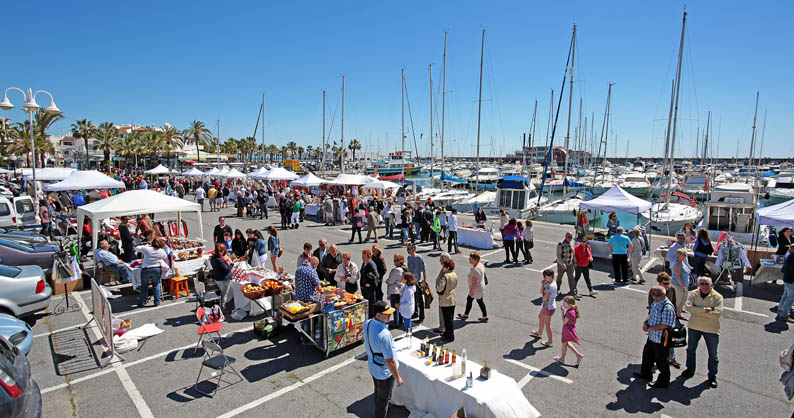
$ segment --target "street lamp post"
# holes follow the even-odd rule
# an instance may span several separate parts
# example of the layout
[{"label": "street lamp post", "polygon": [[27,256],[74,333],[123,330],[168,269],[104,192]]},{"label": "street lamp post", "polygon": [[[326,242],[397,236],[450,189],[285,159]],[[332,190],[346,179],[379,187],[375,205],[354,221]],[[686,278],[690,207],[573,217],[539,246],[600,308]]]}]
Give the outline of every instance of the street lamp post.
[{"label": "street lamp post", "polygon": [[23,90],[16,87],[9,87],[5,89],[3,98],[0,102],[0,108],[4,110],[9,110],[15,107],[8,99],[7,94],[8,90],[16,90],[23,94],[25,102],[21,108],[29,115],[29,128],[31,145],[32,167],[33,197],[33,201],[34,205],[38,205],[38,191],[36,177],[36,155],[33,124],[33,113],[41,107],[35,102],[35,96],[40,93],[44,93],[48,95],[51,101],[48,107],[43,110],[49,113],[56,113],[60,111],[55,105],[53,96],[48,92],[43,90],[39,90],[34,93],[29,88],[26,94]]}]

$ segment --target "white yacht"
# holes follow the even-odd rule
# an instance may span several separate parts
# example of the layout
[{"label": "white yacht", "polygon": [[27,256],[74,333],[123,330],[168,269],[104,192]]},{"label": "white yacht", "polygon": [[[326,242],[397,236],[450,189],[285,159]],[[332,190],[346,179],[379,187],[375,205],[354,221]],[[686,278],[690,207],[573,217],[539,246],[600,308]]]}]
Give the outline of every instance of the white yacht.
[{"label": "white yacht", "polygon": [[[566,199],[560,199],[551,202],[538,208],[535,219],[542,221],[553,223],[568,224],[576,224],[579,205],[582,202],[592,200],[593,196],[590,192],[582,190],[570,193]],[[592,211],[588,209],[587,214],[591,224],[600,219],[602,215],[602,211]]]},{"label": "white yacht", "polygon": [[[732,235],[735,239],[743,244],[751,244],[756,226],[755,212],[759,207],[756,194],[752,186],[746,183],[727,183],[716,186],[711,193],[711,199],[705,203],[704,215],[703,219],[698,227],[708,229],[710,236],[713,240],[718,238],[720,233],[724,231]],[[758,234],[760,242],[765,242],[767,238],[766,228],[762,228]]]},{"label": "white yacht", "polygon": [[652,230],[668,236],[674,236],[687,222],[696,225],[700,222],[703,216],[702,212],[697,206],[696,202],[690,197],[682,193],[672,193],[670,202],[666,204],[666,193],[662,193],[658,201],[654,203],[649,211],[641,212],[642,224],[649,223]]},{"label": "white yacht", "polygon": [[474,213],[479,207],[483,207],[488,204],[496,200],[496,191],[484,191],[475,196],[452,203],[451,207],[462,213]]},{"label": "white yacht", "polygon": [[482,207],[488,217],[498,217],[500,209],[504,209],[511,218],[524,219],[534,218],[538,206],[546,202],[548,198],[542,197],[539,199],[535,187],[529,180],[524,177],[511,177],[502,179],[497,183],[497,188],[495,199]]},{"label": "white yacht", "polygon": [[641,173],[631,173],[622,178],[619,183],[622,188],[632,195],[643,198],[647,197],[651,193],[652,185],[646,176]]},{"label": "white yacht", "polygon": [[500,179],[499,169],[492,167],[481,167],[479,170],[469,175],[467,179],[471,184],[479,183],[479,189],[495,189],[497,181]]},{"label": "white yacht", "polygon": [[687,174],[682,188],[682,192],[687,195],[692,197],[698,201],[702,201],[708,199],[708,175],[697,173]]},{"label": "white yacht", "polygon": [[785,202],[794,198],[794,175],[789,174],[779,176],[775,179],[770,181],[768,187],[769,187],[767,205],[773,205]]}]

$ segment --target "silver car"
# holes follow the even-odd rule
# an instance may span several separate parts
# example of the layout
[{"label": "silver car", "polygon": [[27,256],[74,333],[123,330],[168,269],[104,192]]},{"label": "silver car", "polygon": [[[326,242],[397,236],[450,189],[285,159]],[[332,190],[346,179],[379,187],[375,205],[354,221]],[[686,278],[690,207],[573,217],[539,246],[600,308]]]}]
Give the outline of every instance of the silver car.
[{"label": "silver car", "polygon": [[30,365],[24,354],[4,337],[0,335],[0,415],[5,418],[37,418],[41,417],[42,401],[40,389],[37,383],[32,379]]},{"label": "silver car", "polygon": [[0,294],[0,312],[4,311],[18,317],[23,317],[45,309],[49,306],[52,295],[52,289],[46,281],[43,270],[38,266],[25,266],[15,267],[0,264],[0,289],[4,289]]}]

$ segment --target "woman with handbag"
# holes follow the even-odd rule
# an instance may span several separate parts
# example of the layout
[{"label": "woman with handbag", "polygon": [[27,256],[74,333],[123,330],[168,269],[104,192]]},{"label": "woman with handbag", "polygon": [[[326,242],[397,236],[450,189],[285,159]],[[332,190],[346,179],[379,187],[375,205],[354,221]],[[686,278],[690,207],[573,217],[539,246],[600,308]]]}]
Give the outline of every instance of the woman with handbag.
[{"label": "woman with handbag", "polygon": [[278,233],[275,227],[271,225],[267,229],[269,236],[267,246],[273,268],[274,271],[278,272],[277,260],[283,252],[282,248],[280,245],[280,241],[278,237]]},{"label": "woman with handbag", "polygon": [[474,250],[469,257],[469,262],[472,266],[468,276],[469,291],[467,297],[465,313],[459,314],[458,318],[464,320],[468,319],[468,315],[471,310],[473,301],[476,300],[483,316],[478,319],[481,322],[488,322],[487,310],[483,299],[485,284],[485,271],[484,266],[480,261],[480,253]]}]

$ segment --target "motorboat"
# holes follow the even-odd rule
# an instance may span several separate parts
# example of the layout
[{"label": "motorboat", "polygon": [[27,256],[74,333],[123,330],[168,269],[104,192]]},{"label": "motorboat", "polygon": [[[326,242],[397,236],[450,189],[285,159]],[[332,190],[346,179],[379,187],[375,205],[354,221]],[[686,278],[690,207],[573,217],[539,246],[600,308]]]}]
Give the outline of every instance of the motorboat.
[{"label": "motorboat", "polygon": [[450,205],[460,213],[474,213],[479,207],[483,207],[488,204],[495,201],[497,192],[493,191],[484,191],[475,196],[454,202]]},{"label": "motorboat", "polygon": [[387,160],[379,160],[373,164],[365,168],[366,175],[373,175],[376,173],[380,175],[391,175],[400,174],[411,175],[420,172],[420,167],[410,161],[411,155],[411,151],[399,151],[397,152],[389,153]]},{"label": "motorboat", "polygon": [[[708,229],[711,239],[717,239],[722,231],[727,232],[738,241],[744,244],[751,244],[757,225],[755,213],[759,206],[756,192],[750,184],[744,183],[727,183],[716,186],[712,191],[710,200],[705,203],[704,216],[698,227]],[[758,233],[760,242],[766,240],[767,235],[765,226]]]},{"label": "motorboat", "polygon": [[627,175],[620,180],[620,186],[629,193],[635,196],[643,198],[650,195],[652,186],[649,180],[644,174],[638,173],[633,173]]},{"label": "motorboat", "polygon": [[695,226],[700,222],[703,216],[702,211],[698,208],[694,199],[682,193],[673,192],[668,203],[666,193],[662,194],[657,202],[654,203],[649,210],[641,213],[642,223],[650,223],[651,230],[670,236],[674,236],[677,231],[681,230],[686,223],[690,223]]},{"label": "motorboat", "polygon": [[548,200],[544,197],[538,198],[535,186],[530,182],[528,178],[519,176],[513,176],[500,179],[496,185],[497,189],[495,199],[482,207],[487,216],[499,216],[501,209],[505,210],[511,218],[524,219],[529,219],[535,216],[537,208]]},{"label": "motorboat", "polygon": [[768,185],[768,194],[767,205],[773,205],[781,203],[789,200],[794,199],[794,175],[788,175],[784,176],[779,176]]},{"label": "motorboat", "polygon": [[482,167],[477,171],[469,175],[467,180],[471,183],[478,184],[478,189],[495,189],[497,181],[500,179],[499,169],[492,167]]},{"label": "motorboat", "polygon": [[682,187],[682,192],[698,201],[703,201],[708,199],[708,177],[706,174],[694,173],[686,176],[684,183]]},{"label": "motorboat", "polygon": [[[542,221],[553,223],[568,224],[576,224],[577,218],[577,214],[580,202],[592,200],[594,196],[588,191],[582,190],[569,193],[568,197],[551,202],[538,208],[535,219]],[[588,209],[587,214],[591,223],[598,221],[602,215],[602,211],[592,211]]]}]

